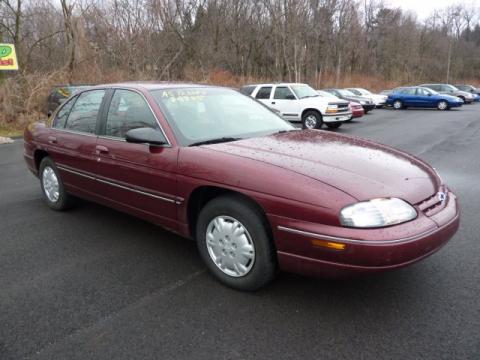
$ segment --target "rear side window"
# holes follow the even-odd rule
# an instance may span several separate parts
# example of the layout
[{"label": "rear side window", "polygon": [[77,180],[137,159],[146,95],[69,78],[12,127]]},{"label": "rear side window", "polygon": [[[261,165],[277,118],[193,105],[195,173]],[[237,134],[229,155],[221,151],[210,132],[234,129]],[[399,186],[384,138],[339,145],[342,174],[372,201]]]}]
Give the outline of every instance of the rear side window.
[{"label": "rear side window", "polygon": [[256,95],[256,99],[268,99],[270,98],[270,94],[272,89],[271,85],[270,87],[261,87],[257,93]]},{"label": "rear side window", "polygon": [[146,127],[155,129],[159,129],[158,123],[146,101],[141,95],[133,91],[127,90],[116,90],[113,97],[109,108],[106,125],[105,134],[108,136],[124,138],[127,131],[137,128]]},{"label": "rear side window", "polygon": [[66,121],[76,100],[76,97],[71,99],[60,109],[56,115],[52,125],[52,127],[57,128],[62,128],[62,130],[65,126]]},{"label": "rear side window", "polygon": [[80,94],[72,109],[71,110],[67,120],[65,128],[74,131],[94,134],[96,129],[97,117],[105,94],[105,90],[92,90]]},{"label": "rear side window", "polygon": [[245,86],[241,88],[240,91],[242,94],[250,96],[253,92],[255,88],[255,86]]},{"label": "rear side window", "polygon": [[283,87],[276,87],[274,94],[274,99],[280,99],[278,100],[285,99],[294,98],[294,96],[293,94],[288,87],[287,87],[281,86]]}]

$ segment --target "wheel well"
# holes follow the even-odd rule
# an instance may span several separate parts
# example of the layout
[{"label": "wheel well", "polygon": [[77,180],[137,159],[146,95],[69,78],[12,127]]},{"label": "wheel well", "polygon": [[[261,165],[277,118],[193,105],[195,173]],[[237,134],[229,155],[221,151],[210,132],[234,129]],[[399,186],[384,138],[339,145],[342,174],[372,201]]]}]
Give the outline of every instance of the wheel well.
[{"label": "wheel well", "polygon": [[304,110],[301,115],[301,118],[303,121],[303,117],[305,113],[309,111],[313,111],[319,114],[321,118],[322,116],[321,112],[317,109],[313,108],[308,108]]},{"label": "wheel well", "polygon": [[35,165],[38,172],[40,164],[44,157],[49,156],[49,155],[46,151],[42,150],[36,150],[34,154]]},{"label": "wheel well", "polygon": [[267,230],[271,239],[273,239],[270,225],[263,209],[255,200],[241,193],[231,190],[219,187],[211,186],[202,186],[195,189],[189,197],[187,208],[187,216],[189,227],[189,231],[192,238],[195,239],[195,229],[198,216],[203,207],[210,201],[217,197],[225,195],[229,195],[241,197],[259,210],[264,216],[265,224],[266,222],[268,228]]}]

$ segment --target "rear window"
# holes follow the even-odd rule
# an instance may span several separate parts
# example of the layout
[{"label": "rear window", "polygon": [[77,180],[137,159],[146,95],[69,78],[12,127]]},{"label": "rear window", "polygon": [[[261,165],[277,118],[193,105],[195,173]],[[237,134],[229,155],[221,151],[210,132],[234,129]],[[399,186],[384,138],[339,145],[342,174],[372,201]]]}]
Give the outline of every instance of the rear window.
[{"label": "rear window", "polygon": [[241,88],[240,91],[242,94],[250,96],[253,92],[256,86],[245,86]]},{"label": "rear window", "polygon": [[261,87],[257,93],[256,95],[256,99],[269,99],[272,88],[271,86],[267,87]]}]

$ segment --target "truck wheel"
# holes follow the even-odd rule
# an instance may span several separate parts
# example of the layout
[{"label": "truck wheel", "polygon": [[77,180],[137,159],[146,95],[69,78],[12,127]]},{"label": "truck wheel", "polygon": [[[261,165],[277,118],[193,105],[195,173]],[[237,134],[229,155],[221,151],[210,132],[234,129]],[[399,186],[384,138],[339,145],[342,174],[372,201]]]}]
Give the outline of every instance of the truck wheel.
[{"label": "truck wheel", "polygon": [[302,116],[302,125],[303,129],[321,129],[323,122],[321,114],[319,112],[312,110],[310,110],[305,112]]}]

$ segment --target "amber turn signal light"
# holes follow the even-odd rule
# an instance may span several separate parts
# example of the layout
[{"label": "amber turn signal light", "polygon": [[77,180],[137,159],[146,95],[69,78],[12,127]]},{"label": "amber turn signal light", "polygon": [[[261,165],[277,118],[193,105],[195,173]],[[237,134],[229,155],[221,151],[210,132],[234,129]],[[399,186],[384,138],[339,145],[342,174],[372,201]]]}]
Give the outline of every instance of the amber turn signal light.
[{"label": "amber turn signal light", "polygon": [[315,246],[324,247],[336,250],[344,250],[346,247],[346,245],[341,243],[334,242],[321,240],[316,239],[312,239],[314,240],[311,240],[312,245]]}]

